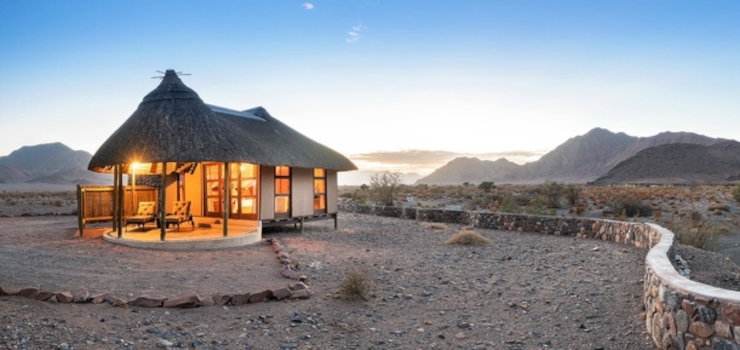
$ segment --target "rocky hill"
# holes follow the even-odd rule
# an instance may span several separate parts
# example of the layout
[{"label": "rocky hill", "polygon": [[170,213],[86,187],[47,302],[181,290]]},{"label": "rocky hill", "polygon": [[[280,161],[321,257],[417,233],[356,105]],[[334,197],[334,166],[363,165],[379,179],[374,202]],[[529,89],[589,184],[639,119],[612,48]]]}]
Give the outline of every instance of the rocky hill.
[{"label": "rocky hill", "polygon": [[84,151],[75,151],[61,143],[51,143],[31,146],[24,146],[8,155],[0,158],[0,183],[12,184],[25,183],[70,184],[107,184],[112,183],[112,176],[94,173],[86,170],[92,155]]},{"label": "rocky hill", "polygon": [[740,143],[733,141],[726,141],[707,146],[695,144],[667,144],[648,148],[619,163],[603,176],[593,182],[594,184],[603,185],[622,183],[702,183],[720,182],[737,179],[740,169]]},{"label": "rocky hill", "polygon": [[[493,181],[499,183],[541,183],[547,180],[562,182],[584,183],[593,181],[605,174],[617,164],[635,155],[644,149],[667,144],[687,144],[710,145],[724,141],[688,132],[665,132],[649,137],[636,137],[621,133],[616,133],[600,128],[595,128],[585,134],[571,138],[537,161],[521,165],[517,165],[502,159],[495,161],[472,161],[468,158],[459,158],[451,161],[428,176],[419,180],[417,183],[434,184],[459,184],[465,182],[479,183],[483,181]],[[506,161],[495,166],[491,163]]]}]

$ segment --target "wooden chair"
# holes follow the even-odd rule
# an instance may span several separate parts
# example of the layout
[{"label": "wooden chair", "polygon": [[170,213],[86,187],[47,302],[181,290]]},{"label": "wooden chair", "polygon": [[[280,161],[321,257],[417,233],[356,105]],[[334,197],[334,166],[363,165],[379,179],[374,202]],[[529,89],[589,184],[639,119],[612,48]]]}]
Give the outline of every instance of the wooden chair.
[{"label": "wooden chair", "polygon": [[156,221],[157,203],[154,201],[143,201],[139,203],[138,209],[136,215],[129,217],[125,218],[126,231],[128,231],[128,224],[135,224],[143,229],[146,223]]},{"label": "wooden chair", "polygon": [[176,201],[173,205],[173,211],[167,214],[165,218],[166,228],[171,224],[177,225],[177,232],[180,228],[180,223],[188,221],[190,222],[193,230],[194,230],[194,221],[192,216],[190,212],[191,201]]}]

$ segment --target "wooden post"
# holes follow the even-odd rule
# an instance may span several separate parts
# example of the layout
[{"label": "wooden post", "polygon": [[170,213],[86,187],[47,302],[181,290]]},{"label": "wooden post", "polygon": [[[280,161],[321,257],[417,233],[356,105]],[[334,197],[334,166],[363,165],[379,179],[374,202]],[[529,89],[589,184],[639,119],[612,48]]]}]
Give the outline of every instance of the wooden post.
[{"label": "wooden post", "polygon": [[162,166],[161,179],[159,200],[160,204],[160,221],[160,240],[165,242],[166,230],[166,212],[165,208],[166,202],[166,169],[167,163],[162,161]]},{"label": "wooden post", "polygon": [[223,187],[224,193],[224,203],[223,234],[224,238],[228,236],[228,220],[230,212],[230,166],[229,162],[225,162],[224,165],[225,169],[224,170],[224,183]]},{"label": "wooden post", "polygon": [[300,220],[300,232],[302,235],[304,228],[304,217],[301,217]]},{"label": "wooden post", "polygon": [[122,168],[120,164],[116,164],[114,170],[114,198],[115,202],[114,209],[114,229],[116,230],[118,239],[122,237],[123,223],[124,219],[123,214],[123,197],[122,174]]},{"label": "wooden post", "polygon": [[83,191],[81,185],[77,184],[77,200],[78,222],[78,228],[80,233],[80,237],[84,236],[83,235],[84,225],[84,217],[85,213],[83,210],[83,206],[82,204],[84,200],[83,195]]},{"label": "wooden post", "polygon": [[124,199],[125,195],[125,190],[123,184],[123,170],[122,165],[118,164],[118,192],[119,190],[118,199],[118,226],[119,238],[121,237],[125,223]]},{"label": "wooden post", "polygon": [[334,219],[334,229],[337,230],[338,226],[338,213],[334,213],[333,215]]}]

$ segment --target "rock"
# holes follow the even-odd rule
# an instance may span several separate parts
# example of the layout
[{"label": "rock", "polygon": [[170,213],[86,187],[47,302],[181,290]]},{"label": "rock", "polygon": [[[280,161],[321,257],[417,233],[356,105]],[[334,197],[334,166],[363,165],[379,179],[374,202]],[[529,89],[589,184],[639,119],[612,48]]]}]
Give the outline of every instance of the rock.
[{"label": "rock", "polygon": [[148,307],[161,307],[166,299],[164,296],[156,295],[143,295],[126,303],[131,306]]},{"label": "rock", "polygon": [[53,292],[43,291],[37,291],[37,292],[29,296],[28,297],[28,298],[41,301],[46,301],[50,299],[54,294]]},{"label": "rock", "polygon": [[129,307],[128,303],[124,300],[120,298],[114,298],[113,302],[111,304],[115,307],[127,308]]},{"label": "rock", "polygon": [[89,292],[85,290],[73,293],[73,302],[76,303],[84,303],[89,301],[89,296],[90,298]]},{"label": "rock", "polygon": [[740,305],[732,304],[727,303],[723,305],[722,309],[722,313],[727,319],[731,320],[733,324],[738,325],[740,325]]},{"label": "rock", "polygon": [[734,339],[736,343],[740,344],[740,326],[734,326],[733,329]]},{"label": "rock", "polygon": [[732,334],[731,330],[730,325],[722,321],[716,321],[714,325],[716,335],[723,338],[732,339]]},{"label": "rock", "polygon": [[4,288],[0,286],[0,296],[4,296],[11,295],[4,290],[6,289],[2,289]]},{"label": "rock", "polygon": [[311,294],[308,289],[297,289],[299,290],[294,290],[289,298],[290,299],[309,299],[311,295]]},{"label": "rock", "polygon": [[204,307],[213,306],[215,305],[215,302],[213,298],[211,297],[199,297],[198,300],[199,304]]},{"label": "rock", "polygon": [[174,343],[165,339],[160,339],[162,338],[158,339],[157,340],[157,347],[160,348],[169,348],[174,346]]},{"label": "rock", "polygon": [[235,306],[247,304],[249,301],[251,294],[249,293],[245,293],[243,294],[234,294],[231,298],[229,302],[230,305],[235,305]]},{"label": "rock", "polygon": [[91,296],[92,302],[94,304],[98,304],[103,303],[110,294],[106,292],[102,292],[104,293],[99,293],[95,295]]},{"label": "rock", "polygon": [[710,325],[714,323],[716,319],[717,314],[715,310],[709,307],[700,307],[698,310],[701,321]]},{"label": "rock", "polygon": [[232,296],[227,294],[214,294],[212,297],[215,306],[222,306],[228,304],[232,298]]},{"label": "rock", "polygon": [[57,292],[59,293],[55,293],[56,298],[58,302],[63,303],[71,303],[73,300],[73,295],[69,292]]},{"label": "rock", "polygon": [[690,325],[689,330],[689,332],[701,338],[708,338],[712,335],[714,334],[714,330],[710,326],[703,322],[697,321],[699,322],[694,322]]},{"label": "rock", "polygon": [[6,287],[5,286],[4,291],[7,294],[5,295],[13,296],[18,295],[21,289],[20,288]]},{"label": "rock", "polygon": [[196,294],[190,294],[192,295],[187,295],[175,298],[167,299],[163,302],[162,307],[169,308],[192,308],[200,306],[200,297]]},{"label": "rock", "polygon": [[27,298],[36,293],[40,290],[39,289],[34,287],[28,287],[20,289],[17,295]]},{"label": "rock", "polygon": [[715,350],[740,350],[740,346],[736,345],[727,340],[719,338],[713,338],[712,341],[712,349]]},{"label": "rock", "polygon": [[296,271],[287,268],[282,271],[282,275],[287,278],[303,281],[304,281],[308,278],[306,276]]},{"label": "rock", "polygon": [[689,323],[689,319],[687,313],[682,309],[677,312],[675,318],[677,331],[680,332],[684,333],[688,331]]},{"label": "rock", "polygon": [[308,286],[302,282],[294,282],[289,285],[289,289],[293,291],[298,290],[308,290]]},{"label": "rock", "polygon": [[280,300],[288,297],[292,294],[291,290],[287,287],[282,287],[284,288],[280,288],[272,290],[271,291],[272,296],[277,300]]},{"label": "rock", "polygon": [[68,343],[64,342],[61,342],[57,347],[58,350],[68,350],[70,347]]},{"label": "rock", "polygon": [[270,298],[272,297],[272,291],[270,290],[263,290],[265,291],[258,292],[250,295],[249,299],[249,303],[257,303],[265,301]]}]

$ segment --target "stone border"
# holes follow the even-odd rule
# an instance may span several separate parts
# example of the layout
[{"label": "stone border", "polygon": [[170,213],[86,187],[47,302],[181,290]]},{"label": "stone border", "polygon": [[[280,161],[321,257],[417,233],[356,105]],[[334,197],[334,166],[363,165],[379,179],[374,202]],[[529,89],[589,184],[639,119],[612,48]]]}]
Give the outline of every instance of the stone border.
[{"label": "stone border", "polygon": [[434,222],[461,224],[485,229],[522,231],[602,240],[630,245],[649,250],[646,256],[646,266],[644,280],[643,307],[645,311],[645,324],[655,346],[662,349],[690,349],[709,348],[727,350],[740,350],[740,292],[722,289],[694,281],[680,275],[671,263],[674,258],[673,245],[676,239],[672,232],[656,224],[624,222],[611,220],[498,213],[489,213],[436,209],[370,206],[347,202],[340,202],[340,211]]},{"label": "stone border", "polygon": [[270,241],[273,249],[283,268],[281,276],[295,280],[286,287],[262,290],[254,292],[223,294],[218,293],[203,297],[196,294],[189,294],[170,298],[160,295],[142,295],[130,300],[123,300],[108,292],[92,294],[85,290],[72,293],[68,291],[56,292],[43,291],[36,287],[12,288],[0,286],[0,296],[19,296],[41,301],[46,301],[60,303],[85,303],[100,304],[105,302],[116,307],[127,307],[131,306],[148,307],[181,308],[190,308],[206,306],[241,305],[275,300],[292,299],[310,299],[311,293],[307,285],[307,278],[299,272],[299,261],[292,259],[283,244],[273,237]]}]

